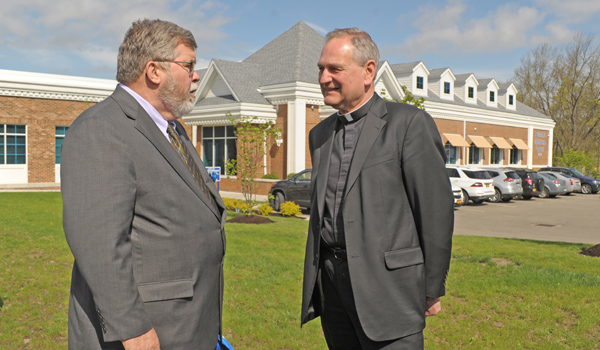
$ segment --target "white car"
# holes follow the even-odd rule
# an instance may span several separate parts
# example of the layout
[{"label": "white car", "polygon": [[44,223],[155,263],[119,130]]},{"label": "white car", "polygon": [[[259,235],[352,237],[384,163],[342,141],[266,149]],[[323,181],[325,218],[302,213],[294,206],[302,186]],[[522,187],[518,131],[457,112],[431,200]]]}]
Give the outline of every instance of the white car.
[{"label": "white car", "polygon": [[447,172],[450,179],[451,183],[461,188],[463,195],[463,204],[467,204],[470,200],[474,203],[479,204],[491,197],[495,195],[495,191],[492,178],[487,171],[482,169],[469,167],[447,167]]}]

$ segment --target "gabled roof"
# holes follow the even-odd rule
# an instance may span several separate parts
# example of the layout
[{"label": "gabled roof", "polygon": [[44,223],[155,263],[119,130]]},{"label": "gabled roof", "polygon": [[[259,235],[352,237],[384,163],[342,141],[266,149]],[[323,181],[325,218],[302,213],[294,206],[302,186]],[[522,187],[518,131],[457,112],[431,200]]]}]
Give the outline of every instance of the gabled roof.
[{"label": "gabled roof", "polygon": [[442,68],[432,69],[430,70],[429,79],[432,80],[440,79],[446,72],[449,72],[451,77],[455,80],[456,80],[456,77],[452,72],[450,68],[446,67],[447,68]]},{"label": "gabled roof", "polygon": [[[259,87],[292,82],[304,82],[318,84],[318,76],[317,63],[325,41],[324,37],[301,21],[241,62],[234,62],[214,59],[208,69],[198,72],[201,76],[200,96],[205,96],[211,86],[205,86],[211,81],[205,74],[219,74],[230,89],[235,101],[242,103],[270,104],[259,91]],[[196,105],[200,106],[212,104],[215,100],[201,98]]]},{"label": "gabled roof", "polygon": [[477,85],[479,85],[479,82],[475,76],[474,73],[466,73],[462,74],[456,74],[455,76],[456,80],[455,84],[465,84],[472,76],[472,78],[476,84]]},{"label": "gabled roof", "polygon": [[395,74],[402,74],[413,73],[416,67],[420,65],[424,65],[422,61],[418,61],[414,62],[397,64],[394,64],[390,65],[390,66]]},{"label": "gabled roof", "polygon": [[488,88],[489,84],[493,82],[497,89],[499,86],[497,82],[494,78],[489,78],[487,79],[480,79],[479,81],[480,85],[478,87],[479,90],[485,90]]}]

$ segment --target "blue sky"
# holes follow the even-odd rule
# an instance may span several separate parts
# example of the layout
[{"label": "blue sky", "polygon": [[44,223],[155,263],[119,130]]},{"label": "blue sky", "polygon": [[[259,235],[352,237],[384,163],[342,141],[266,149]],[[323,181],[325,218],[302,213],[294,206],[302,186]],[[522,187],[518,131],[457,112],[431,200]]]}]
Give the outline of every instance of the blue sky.
[{"label": "blue sky", "polygon": [[495,78],[502,81],[509,80],[524,54],[543,42],[568,43],[578,31],[593,35],[600,30],[600,0],[530,0],[508,1],[456,0],[414,1],[397,0],[372,2],[351,0],[339,1],[285,1],[267,0],[233,1],[167,0],[21,0],[3,1],[0,16],[0,69],[114,79],[118,46],[131,22],[141,18],[158,18],[171,21],[192,31],[199,45],[197,52],[199,67],[206,66],[213,58],[238,61],[242,60],[302,20],[322,34],[339,27],[358,27],[369,32],[380,48],[382,58],[393,64],[422,60],[428,68],[450,67],[455,74],[474,73],[479,78]]}]

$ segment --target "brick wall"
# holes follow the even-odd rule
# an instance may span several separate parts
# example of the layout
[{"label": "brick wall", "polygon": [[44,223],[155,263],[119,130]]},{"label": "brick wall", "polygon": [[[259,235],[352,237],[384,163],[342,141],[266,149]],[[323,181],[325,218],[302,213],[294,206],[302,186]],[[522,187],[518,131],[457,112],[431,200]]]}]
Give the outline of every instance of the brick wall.
[{"label": "brick wall", "polygon": [[0,97],[0,124],[16,124],[27,125],[27,148],[28,182],[32,183],[55,182],[55,126],[70,126],[76,117],[95,103],[87,102],[56,100],[20,97]]}]

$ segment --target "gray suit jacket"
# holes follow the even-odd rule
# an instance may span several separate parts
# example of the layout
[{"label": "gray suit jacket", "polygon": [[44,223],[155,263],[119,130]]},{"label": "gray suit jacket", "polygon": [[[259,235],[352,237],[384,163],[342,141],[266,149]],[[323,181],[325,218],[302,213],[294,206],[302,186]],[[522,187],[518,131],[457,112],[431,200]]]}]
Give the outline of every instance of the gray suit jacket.
[{"label": "gray suit jacket", "polygon": [[[225,243],[224,226],[226,212],[217,190],[205,170],[197,152],[192,152],[205,180],[220,208],[214,208],[175,150],[150,117],[134,98],[119,86],[110,97],[84,112],[70,127],[62,146],[61,182],[63,198],[63,224],[66,237],[75,259],[73,270],[69,314],[69,349],[122,349],[120,341],[140,335],[155,327],[163,349],[215,349],[221,318]],[[190,151],[195,151],[182,126],[177,122],[177,129]]]},{"label": "gray suit jacket", "polygon": [[[363,329],[370,340],[379,341],[395,339],[421,331],[425,326],[426,296],[437,297],[445,295],[445,280],[449,267],[454,216],[451,186],[445,170],[445,154],[438,130],[432,118],[422,110],[406,104],[387,102],[376,96],[368,113],[357,144],[348,176],[343,212],[349,272],[357,311]],[[308,136],[312,159],[311,212],[305,262],[301,323],[307,322],[320,315],[319,304],[315,297],[319,263],[320,235],[323,218],[326,188],[336,115],[332,115],[317,125]]]}]

